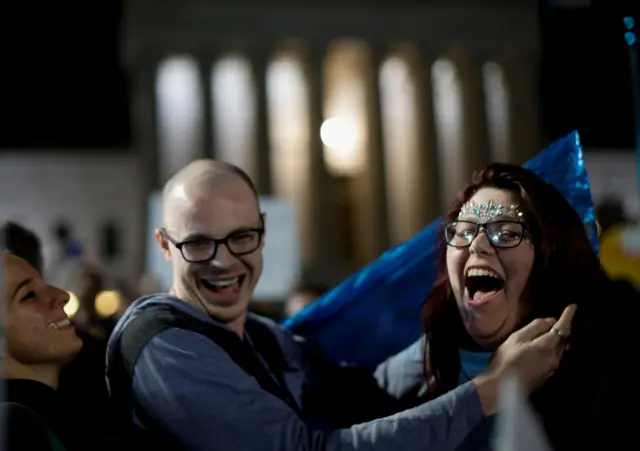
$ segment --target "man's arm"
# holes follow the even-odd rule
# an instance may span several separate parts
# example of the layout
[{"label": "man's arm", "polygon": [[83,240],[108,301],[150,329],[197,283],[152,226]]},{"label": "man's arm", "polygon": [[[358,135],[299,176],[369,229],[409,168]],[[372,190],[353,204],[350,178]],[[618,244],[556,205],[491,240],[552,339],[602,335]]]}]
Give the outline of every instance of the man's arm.
[{"label": "man's arm", "polygon": [[407,397],[412,397],[417,398],[420,392],[426,387],[424,357],[425,337],[423,336],[410,346],[380,364],[376,369],[374,373],[378,386],[394,399],[401,400]]},{"label": "man's arm", "polygon": [[[290,339],[285,335],[284,344],[285,354],[299,363],[306,370],[309,387],[307,395],[307,406],[312,414],[331,419],[330,424],[336,427],[345,427],[393,414],[426,402],[427,385],[425,381],[423,359],[424,337],[399,353],[391,357],[374,369],[340,365],[326,361],[321,350],[311,342],[301,337]],[[295,348],[298,352],[287,352]]]},{"label": "man's arm", "polygon": [[172,329],[155,336],[147,345],[141,354],[135,369],[133,389],[138,401],[158,427],[169,432],[185,449],[194,451],[243,450],[257,449],[279,451],[370,451],[394,449],[400,451],[426,450],[435,451],[454,449],[484,417],[479,398],[474,385],[469,383],[434,401],[386,418],[327,433],[309,428],[284,402],[261,389],[255,380],[237,367],[225,353],[208,339],[188,331]]}]

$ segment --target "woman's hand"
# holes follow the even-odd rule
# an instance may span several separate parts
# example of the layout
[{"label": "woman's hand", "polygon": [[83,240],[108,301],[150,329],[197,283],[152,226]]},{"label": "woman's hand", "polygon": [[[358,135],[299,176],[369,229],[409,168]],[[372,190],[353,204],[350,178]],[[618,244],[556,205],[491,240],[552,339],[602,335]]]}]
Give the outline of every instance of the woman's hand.
[{"label": "woman's hand", "polygon": [[498,387],[503,377],[508,374],[515,374],[524,390],[529,393],[546,381],[557,369],[567,345],[566,340],[569,336],[573,317],[577,308],[574,304],[565,309],[560,319],[556,321],[552,318],[534,320],[530,324],[515,332],[498,348],[491,365],[486,372],[474,379],[484,411],[488,414],[494,413],[496,408]]}]

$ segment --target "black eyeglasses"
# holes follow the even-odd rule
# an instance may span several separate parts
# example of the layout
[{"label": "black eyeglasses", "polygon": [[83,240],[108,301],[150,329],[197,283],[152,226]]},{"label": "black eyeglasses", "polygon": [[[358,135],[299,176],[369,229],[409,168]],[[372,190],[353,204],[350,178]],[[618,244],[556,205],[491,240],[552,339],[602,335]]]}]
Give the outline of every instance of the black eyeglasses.
[{"label": "black eyeglasses", "polygon": [[483,224],[469,221],[452,221],[444,226],[445,237],[447,245],[457,248],[464,248],[470,246],[481,230],[484,230],[491,245],[498,248],[510,248],[518,246],[522,241],[526,232],[526,224],[516,221],[497,221]]},{"label": "black eyeglasses", "polygon": [[238,231],[231,234],[224,238],[219,239],[209,238],[198,238],[180,242],[173,239],[164,228],[158,229],[161,235],[180,251],[185,261],[192,263],[206,263],[214,259],[216,255],[220,245],[225,245],[231,254],[237,257],[243,256],[254,252],[260,247],[265,229],[263,227]]}]

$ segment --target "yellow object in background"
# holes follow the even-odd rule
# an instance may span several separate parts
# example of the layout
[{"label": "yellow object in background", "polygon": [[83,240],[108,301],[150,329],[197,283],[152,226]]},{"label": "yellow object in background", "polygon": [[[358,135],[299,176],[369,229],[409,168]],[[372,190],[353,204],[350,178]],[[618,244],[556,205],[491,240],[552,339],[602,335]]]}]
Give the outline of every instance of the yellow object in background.
[{"label": "yellow object in background", "polygon": [[612,279],[624,279],[634,284],[636,288],[640,288],[640,226],[626,224],[613,227],[601,236],[600,243],[600,258],[603,266]]},{"label": "yellow object in background", "polygon": [[[123,299],[120,293],[114,290],[107,290],[99,292],[95,299],[95,309],[97,314],[102,318],[107,318],[112,316],[119,312],[122,307]],[[64,307],[65,312],[69,318],[74,318],[80,308],[80,304],[79,299],[76,294],[72,292],[68,292],[70,296],[69,302]]]},{"label": "yellow object in background", "polygon": [[95,299],[95,309],[97,314],[102,318],[106,318],[110,317],[114,315],[118,312],[121,307],[122,301],[122,297],[118,291],[107,290],[109,291],[103,291],[98,294]]}]

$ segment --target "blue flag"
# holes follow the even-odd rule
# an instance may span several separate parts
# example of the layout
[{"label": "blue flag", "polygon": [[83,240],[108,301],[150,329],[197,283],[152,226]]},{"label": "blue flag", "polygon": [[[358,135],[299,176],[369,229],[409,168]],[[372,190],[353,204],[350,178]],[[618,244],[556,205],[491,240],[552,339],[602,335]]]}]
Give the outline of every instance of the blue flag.
[{"label": "blue flag", "polygon": [[[375,261],[354,274],[295,316],[285,322],[285,326],[293,329],[303,326],[306,336],[313,339],[323,348],[330,360],[368,366],[374,366],[408,346],[420,337],[422,330],[420,319],[421,308],[435,281],[437,268],[436,254],[440,246],[438,239],[442,220],[436,220],[411,239],[387,251]],[[572,133],[556,141],[525,165],[559,190],[583,219],[596,252],[598,240],[593,202],[578,132]]]}]

